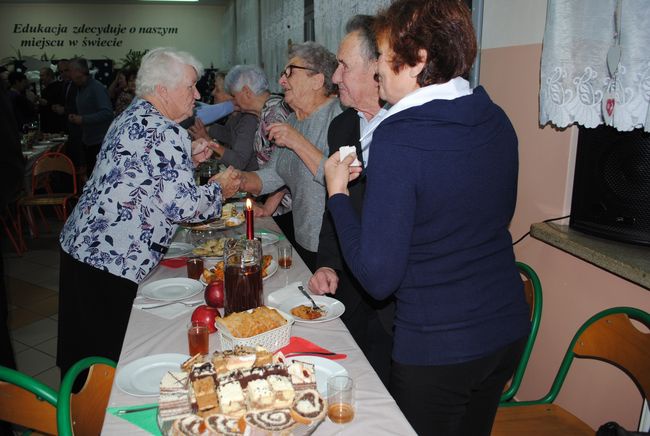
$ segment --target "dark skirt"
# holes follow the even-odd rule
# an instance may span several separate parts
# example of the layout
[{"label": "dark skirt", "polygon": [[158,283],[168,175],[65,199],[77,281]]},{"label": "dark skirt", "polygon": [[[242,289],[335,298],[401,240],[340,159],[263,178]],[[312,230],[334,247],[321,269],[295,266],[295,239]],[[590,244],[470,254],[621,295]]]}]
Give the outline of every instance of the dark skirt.
[{"label": "dark skirt", "polygon": [[137,283],[93,267],[77,260],[61,250],[59,289],[59,310],[57,362],[63,376],[71,366],[81,359],[90,356],[101,356],[118,362],[133,303],[138,287]]}]

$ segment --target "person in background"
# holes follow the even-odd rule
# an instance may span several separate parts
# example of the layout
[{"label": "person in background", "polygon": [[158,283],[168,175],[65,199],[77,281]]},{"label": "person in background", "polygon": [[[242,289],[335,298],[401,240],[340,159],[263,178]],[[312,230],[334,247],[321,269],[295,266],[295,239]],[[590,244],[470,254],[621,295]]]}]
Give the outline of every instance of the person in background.
[{"label": "person in background", "polygon": [[[252,113],[258,117],[257,129],[255,134],[253,146],[256,154],[258,164],[261,169],[271,158],[272,153],[277,147],[268,137],[268,129],[271,124],[285,122],[291,110],[285,103],[282,95],[272,94],[269,90],[269,84],[265,73],[261,68],[251,65],[239,65],[231,69],[226,78],[224,85],[242,112]],[[254,204],[255,217],[272,216],[291,242],[294,242],[292,225],[287,225],[286,219],[283,215],[291,211],[291,197],[288,189],[284,187],[275,192],[263,197],[263,202]]]},{"label": "person in background", "polygon": [[[235,105],[235,111],[228,116],[224,126],[216,122],[206,128],[200,118],[196,118],[193,126],[188,129],[194,139],[201,138],[216,142],[213,150],[221,163],[232,166],[237,169],[245,171],[253,171],[259,168],[255,151],[253,145],[258,123],[258,118],[255,114],[243,111]],[[216,103],[222,103],[234,97],[228,93],[228,99],[222,94],[216,81],[213,93]]]},{"label": "person in background", "polygon": [[65,84],[57,80],[54,73],[50,67],[44,67],[40,69],[41,93],[41,98],[39,99],[40,119],[40,131],[47,133],[60,133],[65,131],[66,120],[64,115],[56,113],[53,109],[54,104],[62,106],[65,104]]},{"label": "person in background", "polygon": [[8,74],[8,80],[10,88],[8,93],[9,97],[17,124],[21,129],[25,129],[27,124],[37,121],[38,117],[37,108],[35,104],[26,97],[26,92],[29,86],[29,81],[24,73],[15,71]]},{"label": "person in background", "polygon": [[117,362],[138,285],[162,259],[180,223],[205,221],[220,216],[222,203],[237,191],[239,180],[233,177],[232,167],[214,177],[204,186],[196,186],[193,167],[213,154],[205,140],[191,141],[188,133],[177,124],[193,112],[194,99],[200,98],[195,85],[202,72],[202,66],[191,54],[170,48],[158,48],[150,51],[143,57],[136,83],[136,99],[112,124],[104,140],[95,169],[85,186],[79,201],[66,222],[60,237],[61,251],[59,303],[59,324],[57,362],[63,375],[79,359],[93,355],[105,356]]},{"label": "person in background", "polygon": [[109,96],[112,104],[115,107],[117,99],[121,92],[125,90],[128,85],[128,81],[127,72],[124,68],[116,72],[114,79],[108,87],[107,90]]},{"label": "person in background", "polygon": [[333,118],[342,112],[339,101],[335,96],[337,88],[331,79],[337,65],[336,57],[323,46],[313,41],[292,45],[288,52],[289,61],[282,72],[279,83],[285,91],[285,102],[294,112],[289,115],[286,123],[275,123],[268,126],[268,138],[278,146],[265,166],[256,172],[241,173],[241,190],[257,195],[271,193],[286,185],[292,194],[292,218],[297,252],[311,271],[316,269],[316,254],[325,203],[325,191],[323,175],[323,164],[328,153],[327,128]]},{"label": "person in background", "polygon": [[[330,213],[326,208],[319,237],[317,269],[309,281],[309,289],[316,294],[332,293],[347,307],[341,318],[384,384],[388,386],[390,373],[392,342],[392,327],[394,312],[394,298],[379,301],[371,297],[354,277],[344,260]],[[338,66],[332,78],[338,86],[341,103],[349,108],[332,120],[328,130],[328,140],[330,156],[338,151],[341,146],[355,145],[362,167],[368,167],[373,133],[362,135],[369,125],[378,123],[387,112],[381,106],[378,85],[374,77],[377,64],[377,46],[373,27],[374,18],[367,15],[358,15],[351,18],[346,25],[346,34],[340,44],[337,56]],[[357,214],[361,213],[367,178],[364,171],[361,177],[348,185],[351,201]]]},{"label": "person in background", "polygon": [[70,78],[78,90],[76,97],[76,113],[68,113],[68,120],[73,124],[81,126],[85,165],[87,175],[92,174],[101,144],[113,119],[113,110],[107,90],[102,84],[90,76],[87,61],[82,58],[74,58],[69,62],[70,72]]},{"label": "person in background", "polygon": [[131,103],[135,97],[135,90],[137,74],[137,70],[127,70],[122,73],[126,79],[126,86],[117,94],[114,105],[114,112],[116,116],[122,113]]},{"label": "person in background", "polygon": [[64,91],[64,104],[54,104],[51,109],[56,113],[65,117],[66,121],[66,131],[68,138],[64,151],[67,156],[71,159],[77,171],[78,178],[84,181],[86,177],[84,153],[82,141],[82,131],[81,126],[71,122],[68,115],[77,113],[76,104],[76,98],[78,89],[70,79],[70,61],[67,59],[60,59],[57,64],[57,70],[59,74],[59,81],[63,83]]},{"label": "person in background", "polygon": [[325,164],[330,210],[346,263],[370,295],[381,300],[394,294],[396,301],[390,391],[417,434],[489,436],[501,393],[519,361],[531,325],[508,229],[515,208],[518,170],[517,137],[509,119],[480,86],[472,90],[464,76],[469,72],[477,52],[470,11],[462,0],[397,0],[377,16],[379,96],[392,105],[374,132],[362,216],[357,215],[349,195],[348,180],[358,177],[360,169],[351,166],[354,155],[341,160],[337,152]]}]

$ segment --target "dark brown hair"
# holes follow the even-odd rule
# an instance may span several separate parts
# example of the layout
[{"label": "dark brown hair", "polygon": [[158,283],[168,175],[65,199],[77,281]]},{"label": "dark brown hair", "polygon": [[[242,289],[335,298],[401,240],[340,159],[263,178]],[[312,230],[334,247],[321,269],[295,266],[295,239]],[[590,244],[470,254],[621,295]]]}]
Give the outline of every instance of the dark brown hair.
[{"label": "dark brown hair", "polygon": [[405,66],[415,66],[421,59],[418,53],[421,49],[426,50],[427,56],[424,68],[417,77],[417,82],[421,87],[433,84],[445,83],[455,77],[466,75],[470,70],[477,52],[477,45],[469,9],[462,0],[398,0],[377,15],[376,30],[377,36],[380,41],[385,38],[395,55],[391,60],[393,71],[397,73]]}]

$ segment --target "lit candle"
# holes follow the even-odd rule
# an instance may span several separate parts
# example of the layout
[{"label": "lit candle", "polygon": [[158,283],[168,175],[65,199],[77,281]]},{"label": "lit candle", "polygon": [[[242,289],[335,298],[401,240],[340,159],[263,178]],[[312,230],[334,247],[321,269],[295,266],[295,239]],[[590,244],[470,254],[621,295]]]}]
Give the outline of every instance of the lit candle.
[{"label": "lit candle", "polygon": [[254,217],[252,205],[252,201],[249,197],[246,201],[245,217],[246,221],[246,233],[247,239],[255,239],[254,232]]}]

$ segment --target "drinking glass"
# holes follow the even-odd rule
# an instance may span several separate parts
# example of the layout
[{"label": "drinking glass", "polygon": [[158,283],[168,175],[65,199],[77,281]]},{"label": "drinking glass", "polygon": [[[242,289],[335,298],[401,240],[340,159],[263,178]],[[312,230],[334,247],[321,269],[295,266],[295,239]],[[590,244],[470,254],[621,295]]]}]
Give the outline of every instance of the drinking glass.
[{"label": "drinking glass", "polygon": [[227,239],[224,248],[224,288],[225,294],[224,311],[226,315],[235,312],[245,311],[263,305],[263,286],[261,270],[262,249],[260,240],[236,239]]},{"label": "drinking glass", "polygon": [[207,355],[209,351],[209,330],[207,325],[197,322],[191,322],[188,326],[188,337],[189,353],[191,357],[197,354]]},{"label": "drinking glass", "polygon": [[328,416],[333,423],[340,424],[348,423],[354,419],[354,384],[353,379],[347,376],[333,376],[328,379],[327,384]]},{"label": "drinking glass", "polygon": [[283,243],[278,245],[278,263],[281,268],[286,269],[291,268],[292,264],[292,246],[288,243]]},{"label": "drinking glass", "polygon": [[207,184],[211,177],[218,173],[218,162],[214,160],[208,160],[204,162],[199,166],[199,184],[203,185]]},{"label": "drinking glass", "polygon": [[187,269],[187,277],[195,280],[199,280],[203,272],[204,268],[204,263],[202,259],[198,257],[188,258],[186,263]]}]

